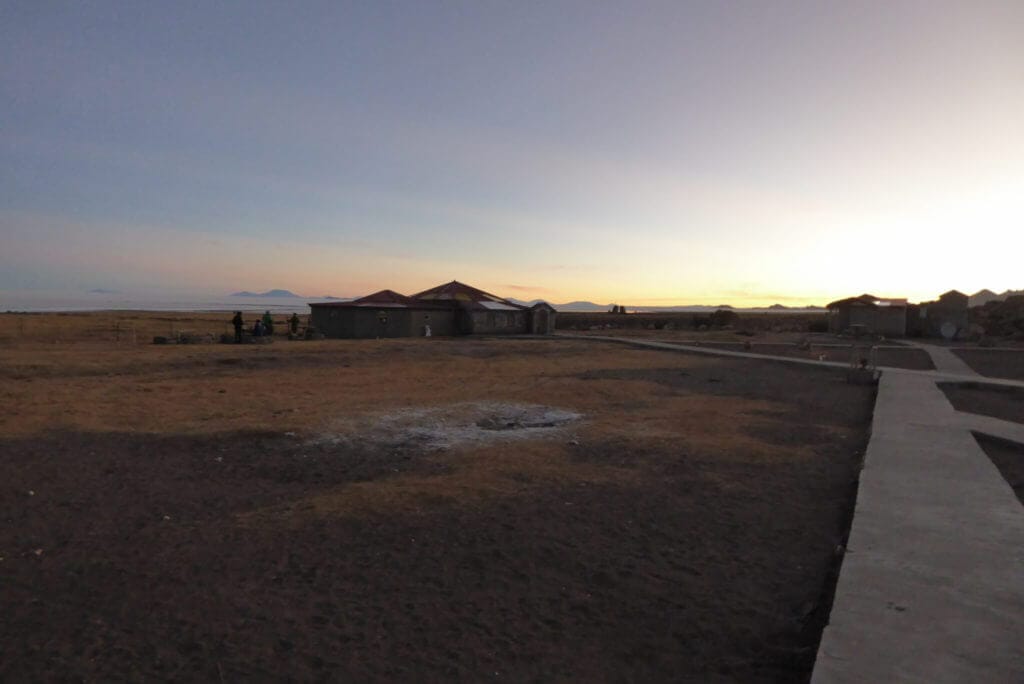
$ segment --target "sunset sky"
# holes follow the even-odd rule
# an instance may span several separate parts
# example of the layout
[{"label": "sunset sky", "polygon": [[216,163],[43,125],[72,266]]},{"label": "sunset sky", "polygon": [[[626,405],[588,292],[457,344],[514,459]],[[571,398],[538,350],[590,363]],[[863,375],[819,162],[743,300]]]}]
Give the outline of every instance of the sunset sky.
[{"label": "sunset sky", "polygon": [[28,2],[0,3],[0,290],[108,288],[128,292],[221,293],[279,287],[310,295],[353,296],[387,287],[411,293],[454,278],[505,296],[636,304],[816,304],[863,292],[925,300],[949,289],[1024,288],[1024,1],[923,1],[493,2]]}]

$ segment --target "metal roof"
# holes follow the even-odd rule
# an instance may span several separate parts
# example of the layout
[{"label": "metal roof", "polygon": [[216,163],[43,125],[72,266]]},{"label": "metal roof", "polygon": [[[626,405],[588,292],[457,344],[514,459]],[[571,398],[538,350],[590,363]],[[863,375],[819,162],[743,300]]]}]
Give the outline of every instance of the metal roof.
[{"label": "metal roof", "polygon": [[826,308],[831,309],[846,306],[856,306],[877,308],[894,307],[892,308],[906,307],[908,303],[907,298],[882,298],[867,294],[862,295],[839,300],[829,303]]},{"label": "metal roof", "polygon": [[502,302],[488,301],[478,301],[477,304],[488,310],[520,310],[521,307],[516,306],[513,304],[507,304]]},{"label": "metal roof", "polygon": [[356,305],[391,305],[408,306],[414,302],[411,298],[389,289],[385,289],[357,299],[351,302]]},{"label": "metal roof", "polygon": [[419,301],[389,289],[385,289],[351,301],[339,302],[310,303],[310,306],[344,308],[404,308],[429,309],[448,308],[437,302]]},{"label": "metal roof", "polygon": [[486,303],[490,302],[500,304],[511,310],[520,310],[526,308],[500,297],[454,280],[411,296],[413,299],[431,301],[448,301],[463,304],[480,304],[487,308]]},{"label": "metal roof", "polygon": [[388,288],[351,301],[310,303],[310,307],[371,308],[449,309],[455,306],[465,309],[478,309],[500,311],[509,311],[524,310],[528,308],[457,281],[452,281],[411,296],[405,296]]}]

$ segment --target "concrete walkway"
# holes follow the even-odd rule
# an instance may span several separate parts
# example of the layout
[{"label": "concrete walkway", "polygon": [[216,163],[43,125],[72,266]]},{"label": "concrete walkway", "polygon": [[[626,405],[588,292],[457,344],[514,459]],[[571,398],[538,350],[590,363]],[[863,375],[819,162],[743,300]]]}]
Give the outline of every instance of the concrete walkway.
[{"label": "concrete walkway", "polygon": [[931,357],[936,368],[939,372],[959,375],[981,377],[976,372],[949,348],[908,340],[907,342],[912,346],[925,350]]},{"label": "concrete walkway", "polygon": [[[957,413],[955,417],[955,425],[967,430],[981,433],[1024,444],[1024,424],[1008,421],[993,417],[966,413]],[[1024,568],[1021,573],[1024,574]]]},{"label": "concrete walkway", "polygon": [[[1024,443],[1024,425],[989,417],[956,412],[936,383],[944,380],[1024,387],[1021,381],[982,378],[946,348],[918,344],[933,356],[935,372],[884,368],[879,385],[870,440],[860,481],[853,521],[828,626],[824,630],[812,678],[813,684],[880,682],[917,682],[935,684],[958,682],[1024,682],[1024,509],[1014,492],[971,435],[972,430]],[[615,337],[571,336],[656,349],[829,367],[848,367],[844,364]]]},{"label": "concrete walkway", "polygon": [[852,528],[828,627],[824,631],[812,680],[816,684],[839,682],[1024,682],[1024,509],[1005,480],[972,437],[967,427],[986,423],[988,419],[956,413],[932,379],[885,372],[881,378],[870,442],[861,476]]},{"label": "concrete walkway", "polygon": [[[578,335],[558,333],[556,338],[609,342],[631,346],[658,350],[675,351],[713,356],[775,361],[812,366],[848,369],[849,363],[832,361],[822,361],[811,359],[726,350],[717,348],[656,341],[646,339],[595,335]],[[984,377],[979,375],[968,367],[959,371],[925,370],[914,370],[884,366],[878,366],[887,373],[929,378],[935,381],[954,382],[980,382],[993,385],[1024,387],[1024,381],[1018,380]]]}]

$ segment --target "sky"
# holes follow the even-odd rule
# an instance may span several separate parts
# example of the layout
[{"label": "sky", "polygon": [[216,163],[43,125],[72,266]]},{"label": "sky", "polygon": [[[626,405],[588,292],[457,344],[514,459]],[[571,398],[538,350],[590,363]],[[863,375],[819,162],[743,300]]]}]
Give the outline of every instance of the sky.
[{"label": "sky", "polygon": [[0,290],[108,290],[212,294],[283,287],[304,295],[357,296],[388,287],[408,294],[454,279],[519,299],[663,304],[817,304],[863,292],[925,301],[947,290],[1024,289],[1024,1],[926,1],[490,2],[45,2],[0,2]]}]

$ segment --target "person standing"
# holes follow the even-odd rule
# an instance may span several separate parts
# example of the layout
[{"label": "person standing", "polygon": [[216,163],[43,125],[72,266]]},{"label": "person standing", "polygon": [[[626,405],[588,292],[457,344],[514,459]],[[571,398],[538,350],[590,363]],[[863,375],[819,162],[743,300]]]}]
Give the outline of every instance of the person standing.
[{"label": "person standing", "polygon": [[297,335],[300,321],[296,313],[293,313],[290,319],[289,318],[290,331],[293,335]]},{"label": "person standing", "polygon": [[242,333],[244,322],[242,315],[240,311],[236,311],[232,321],[235,333],[235,343],[242,343]]},{"label": "person standing", "polygon": [[265,335],[273,335],[273,319],[268,309],[263,316],[262,320]]}]

